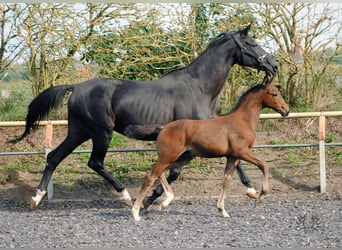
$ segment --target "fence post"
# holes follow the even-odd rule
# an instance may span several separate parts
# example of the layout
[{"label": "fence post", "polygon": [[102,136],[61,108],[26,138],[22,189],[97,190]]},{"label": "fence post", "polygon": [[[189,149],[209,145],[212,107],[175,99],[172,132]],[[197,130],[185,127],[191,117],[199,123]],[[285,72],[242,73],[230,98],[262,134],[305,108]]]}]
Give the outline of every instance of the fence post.
[{"label": "fence post", "polygon": [[319,152],[320,172],[320,191],[321,193],[325,193],[326,191],[326,170],[325,151],[325,121],[326,119],[323,112],[322,111],[319,117]]},{"label": "fence post", "polygon": [[[47,155],[51,152],[51,148],[53,132],[53,127],[50,120],[47,124],[46,126],[45,141],[44,145],[45,153],[45,160],[47,160]],[[51,200],[53,196],[53,179],[51,175],[51,178],[48,184],[47,189],[47,195],[48,201],[52,201]]]}]

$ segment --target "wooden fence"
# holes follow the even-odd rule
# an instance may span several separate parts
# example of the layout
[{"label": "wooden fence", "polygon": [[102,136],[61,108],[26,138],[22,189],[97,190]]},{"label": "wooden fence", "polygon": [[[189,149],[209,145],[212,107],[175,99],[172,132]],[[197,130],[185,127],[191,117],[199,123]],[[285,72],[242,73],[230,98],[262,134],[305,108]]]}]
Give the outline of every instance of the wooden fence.
[{"label": "wooden fence", "polygon": [[[342,116],[342,111],[334,111],[330,112],[311,112],[291,113],[286,117],[281,117],[279,113],[269,114],[261,114],[259,119],[287,119],[296,118],[319,117],[319,128],[317,134],[318,143],[310,144],[292,144],[270,145],[255,145],[254,148],[265,148],[288,147],[312,147],[316,146],[319,147],[319,155],[320,177],[320,192],[326,192],[326,170],[325,147],[328,146],[342,146],[342,142],[334,143],[325,143],[326,117],[333,117]],[[46,130],[44,146],[45,149],[44,152],[0,152],[0,156],[10,155],[31,154],[43,154],[47,155],[51,150],[51,145],[53,134],[53,126],[66,125],[69,123],[65,120],[55,120],[53,121],[41,121],[38,125],[46,126]],[[8,127],[25,126],[25,121],[13,121],[9,122],[0,122],[0,127]],[[155,148],[150,148],[146,149],[111,149],[107,152],[128,152],[151,151],[155,151]],[[48,190],[48,198],[51,198],[53,191],[52,182],[50,182]],[[92,150],[84,150],[82,151],[74,151],[74,153],[88,153]]]}]

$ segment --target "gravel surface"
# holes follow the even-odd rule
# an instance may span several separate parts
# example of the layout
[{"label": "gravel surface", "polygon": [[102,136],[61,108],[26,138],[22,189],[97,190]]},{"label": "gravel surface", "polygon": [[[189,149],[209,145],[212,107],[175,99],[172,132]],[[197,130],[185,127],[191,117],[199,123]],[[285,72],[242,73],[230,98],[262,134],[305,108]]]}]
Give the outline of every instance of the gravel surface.
[{"label": "gravel surface", "polygon": [[148,212],[141,210],[142,221],[135,223],[129,209],[122,206],[118,201],[107,199],[83,200],[55,200],[49,203],[45,200],[37,210],[29,212],[23,204],[18,204],[8,199],[2,199],[0,206],[0,247],[31,247],[35,248],[52,247],[175,247],[190,248],[194,247],[207,248],[234,247],[326,247],[341,248],[342,216],[342,203],[340,198],[327,199],[322,196],[311,200],[284,199],[268,197],[263,204],[255,208],[253,200],[235,201],[231,197],[225,206],[232,217],[226,220],[217,212],[215,199],[196,200],[192,199],[174,201],[165,211],[159,211],[156,205]]}]

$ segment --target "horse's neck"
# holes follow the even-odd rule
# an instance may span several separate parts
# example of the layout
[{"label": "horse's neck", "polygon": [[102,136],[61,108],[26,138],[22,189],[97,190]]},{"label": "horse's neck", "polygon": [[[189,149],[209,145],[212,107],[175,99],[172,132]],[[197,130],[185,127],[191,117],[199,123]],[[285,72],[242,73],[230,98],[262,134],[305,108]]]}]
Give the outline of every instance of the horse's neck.
[{"label": "horse's neck", "polygon": [[257,93],[253,93],[241,102],[234,112],[235,113],[240,115],[246,123],[248,123],[251,128],[255,131],[262,109],[262,104]]},{"label": "horse's neck", "polygon": [[233,58],[230,58],[226,55],[216,53],[216,51],[206,51],[193,61],[188,67],[188,71],[194,79],[194,85],[198,87],[202,92],[210,95],[213,97],[217,97],[221,91],[225,83],[228,74],[230,70],[233,65]]}]

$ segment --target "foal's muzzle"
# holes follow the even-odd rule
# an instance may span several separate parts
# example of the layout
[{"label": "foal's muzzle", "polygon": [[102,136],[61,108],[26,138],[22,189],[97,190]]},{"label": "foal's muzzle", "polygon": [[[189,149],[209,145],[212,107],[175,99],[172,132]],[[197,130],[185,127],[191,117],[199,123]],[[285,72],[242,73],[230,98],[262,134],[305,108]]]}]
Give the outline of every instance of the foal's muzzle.
[{"label": "foal's muzzle", "polygon": [[288,116],[290,112],[289,109],[285,109],[283,108],[279,110],[279,114],[280,113],[282,117],[284,117]]}]

